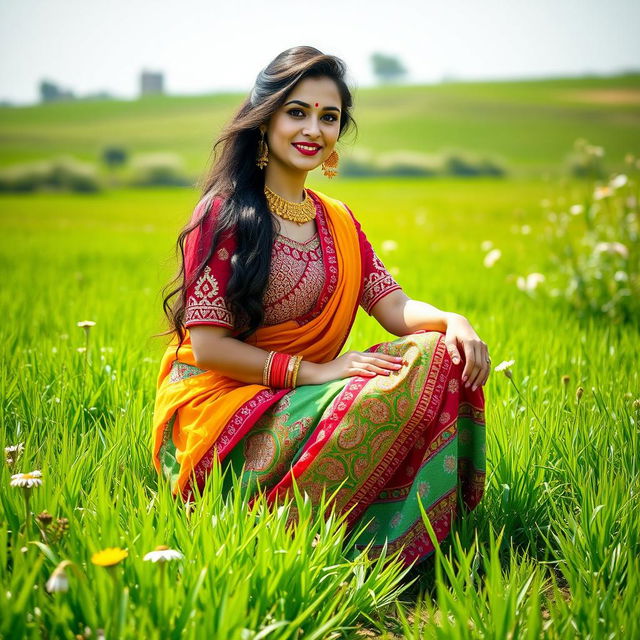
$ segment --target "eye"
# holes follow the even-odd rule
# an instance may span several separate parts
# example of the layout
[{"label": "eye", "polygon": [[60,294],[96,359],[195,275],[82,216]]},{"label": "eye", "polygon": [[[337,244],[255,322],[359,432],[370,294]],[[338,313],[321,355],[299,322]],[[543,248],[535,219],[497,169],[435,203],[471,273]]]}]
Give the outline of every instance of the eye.
[{"label": "eye", "polygon": [[[297,108],[293,108],[287,111],[287,113],[293,117],[299,117],[295,115],[296,112],[304,116],[304,112],[301,109]],[[335,115],[328,113],[323,116],[323,118],[327,118],[325,117],[331,118],[327,121],[331,122],[334,122],[338,120],[338,119]]]}]

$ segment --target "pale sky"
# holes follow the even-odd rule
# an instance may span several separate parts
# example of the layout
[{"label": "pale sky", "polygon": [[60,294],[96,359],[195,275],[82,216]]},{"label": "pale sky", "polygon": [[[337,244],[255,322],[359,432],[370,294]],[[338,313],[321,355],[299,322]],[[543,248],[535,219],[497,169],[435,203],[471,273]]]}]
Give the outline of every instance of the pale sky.
[{"label": "pale sky", "polygon": [[520,78],[595,73],[605,75],[640,68],[640,0],[366,0],[361,2],[346,0],[226,0],[4,0],[0,0],[0,99],[23,105],[39,100],[38,83],[45,78],[79,96],[103,90],[121,98],[135,98],[139,93],[139,73],[144,69],[164,72],[166,92],[174,94],[192,94],[231,90],[249,91],[259,71],[277,54],[294,45],[310,45],[345,59],[354,88],[368,86],[374,82],[369,57],[375,51],[399,57],[408,71],[408,83],[438,83],[444,76],[471,80]]}]

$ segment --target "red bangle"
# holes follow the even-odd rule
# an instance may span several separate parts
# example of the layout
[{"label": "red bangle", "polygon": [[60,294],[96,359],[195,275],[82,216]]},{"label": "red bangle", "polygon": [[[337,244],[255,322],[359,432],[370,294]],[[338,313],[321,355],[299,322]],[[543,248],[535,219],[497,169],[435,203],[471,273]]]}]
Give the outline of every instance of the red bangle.
[{"label": "red bangle", "polygon": [[287,372],[288,366],[292,356],[288,354],[283,354],[284,356],[282,359],[282,367],[280,373],[279,388],[286,388],[286,382]]},{"label": "red bangle", "polygon": [[288,364],[291,357],[289,354],[279,352],[274,355],[270,379],[270,386],[277,388],[285,388],[285,378]]}]

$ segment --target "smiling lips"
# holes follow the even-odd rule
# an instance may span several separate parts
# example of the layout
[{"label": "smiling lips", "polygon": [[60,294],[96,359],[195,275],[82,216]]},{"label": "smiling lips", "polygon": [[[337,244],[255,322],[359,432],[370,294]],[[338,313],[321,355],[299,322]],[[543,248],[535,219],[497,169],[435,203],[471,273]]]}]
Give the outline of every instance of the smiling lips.
[{"label": "smiling lips", "polygon": [[311,156],[315,155],[322,147],[316,143],[291,143],[295,148],[304,155]]}]

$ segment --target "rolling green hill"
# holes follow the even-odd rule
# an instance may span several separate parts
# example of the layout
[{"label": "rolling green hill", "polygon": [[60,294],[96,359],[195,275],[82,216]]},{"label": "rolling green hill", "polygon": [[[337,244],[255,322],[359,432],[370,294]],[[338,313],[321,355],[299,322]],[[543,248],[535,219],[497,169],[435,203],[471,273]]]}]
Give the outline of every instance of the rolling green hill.
[{"label": "rolling green hill", "polygon": [[[356,141],[349,135],[341,145],[345,154],[357,147],[376,152],[406,150],[434,153],[451,148],[496,155],[517,175],[534,175],[543,172],[556,172],[577,137],[606,148],[609,169],[621,168],[625,152],[640,152],[640,73],[613,77],[558,78],[539,80],[488,82],[466,82],[355,89],[355,115],[359,131]],[[218,131],[244,98],[244,93],[194,96],[160,96],[131,101],[82,101],[0,109],[0,167],[68,153],[82,160],[97,162],[104,144],[124,144],[132,154],[165,151],[181,155],[188,172],[195,175],[203,170]]]}]

